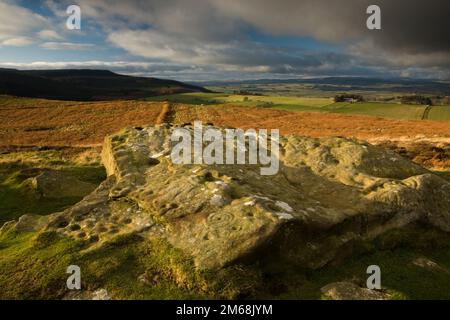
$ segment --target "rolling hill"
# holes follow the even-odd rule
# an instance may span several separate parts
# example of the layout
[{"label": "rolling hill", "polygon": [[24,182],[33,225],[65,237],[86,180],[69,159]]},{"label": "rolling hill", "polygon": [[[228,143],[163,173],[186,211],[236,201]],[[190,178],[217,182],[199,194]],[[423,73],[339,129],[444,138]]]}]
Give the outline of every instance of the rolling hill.
[{"label": "rolling hill", "polygon": [[372,99],[385,101],[394,99],[398,97],[412,95],[424,95],[431,98],[438,98],[447,100],[450,95],[450,82],[442,80],[420,79],[379,78],[347,77],[333,77],[302,79],[270,79],[254,80],[232,81],[223,81],[195,82],[191,84],[203,86],[214,92],[235,93],[258,95],[290,96],[311,97],[332,97],[344,93],[351,93],[362,95],[367,99]]},{"label": "rolling hill", "polygon": [[184,93],[193,92],[208,92],[204,88],[175,81],[161,79],[129,76],[117,74],[106,70],[33,70],[21,71],[13,69],[0,69],[0,94],[17,96],[63,100],[85,101],[125,99],[137,99],[166,94]]}]

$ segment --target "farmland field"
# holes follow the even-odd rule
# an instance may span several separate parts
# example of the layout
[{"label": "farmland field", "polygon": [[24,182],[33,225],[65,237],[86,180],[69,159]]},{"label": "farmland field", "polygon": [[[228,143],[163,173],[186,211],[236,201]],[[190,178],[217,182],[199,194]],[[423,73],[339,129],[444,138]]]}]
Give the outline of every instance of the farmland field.
[{"label": "farmland field", "polygon": [[428,117],[429,120],[445,120],[450,121],[450,106],[433,106],[431,109],[431,110]]},{"label": "farmland field", "polygon": [[[334,103],[333,98],[317,97],[272,96],[242,95],[215,93],[188,93],[156,97],[151,99],[151,101],[168,101],[174,103],[178,103],[200,105],[230,105],[267,108],[300,112],[319,112],[334,113],[354,115],[366,115],[391,119],[408,120],[421,120],[426,109],[426,105],[411,105],[396,103],[370,102],[350,103]],[[432,120],[450,120],[450,106],[433,106],[428,115],[427,119]]]},{"label": "farmland field", "polygon": [[279,96],[267,96],[239,95],[220,93],[189,93],[185,94],[179,94],[162,96],[149,98],[148,100],[155,101],[162,101],[166,100],[170,102],[192,104],[202,104],[206,105],[219,104],[231,104],[243,106],[265,106],[276,107],[287,106],[285,107],[294,106],[309,108],[317,108],[332,104],[333,102],[331,98],[303,97]]},{"label": "farmland field", "polygon": [[[397,104],[386,103],[366,102],[352,104],[346,103],[336,103],[324,108],[329,112],[349,114],[357,114],[388,118],[397,119],[404,119],[421,120],[426,107],[424,106]],[[448,110],[450,115],[450,107]]]}]

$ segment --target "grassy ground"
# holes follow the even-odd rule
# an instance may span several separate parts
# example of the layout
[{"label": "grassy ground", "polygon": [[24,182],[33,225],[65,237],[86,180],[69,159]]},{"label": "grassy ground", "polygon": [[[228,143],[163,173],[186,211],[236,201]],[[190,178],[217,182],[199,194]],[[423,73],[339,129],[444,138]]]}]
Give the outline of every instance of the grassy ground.
[{"label": "grassy ground", "polygon": [[90,159],[83,159],[81,162],[66,158],[62,151],[52,150],[44,151],[20,152],[14,152],[0,155],[0,225],[7,221],[16,219],[25,214],[30,213],[43,215],[60,211],[80,201],[82,197],[69,197],[52,199],[41,197],[33,188],[31,184],[31,179],[39,174],[41,169],[51,169],[58,170],[65,174],[76,178],[81,181],[98,184],[105,179],[105,171],[98,161]]},{"label": "grassy ground", "polygon": [[[415,226],[401,231],[393,231],[382,236],[373,241],[369,241],[356,246],[351,258],[346,258],[342,264],[332,265],[316,271],[305,271],[302,279],[296,270],[288,267],[283,270],[278,267],[277,278],[287,284],[286,292],[281,294],[276,298],[285,299],[317,299],[321,298],[320,288],[329,283],[340,281],[353,281],[364,287],[368,276],[366,272],[368,265],[378,265],[381,270],[381,280],[383,289],[392,294],[393,299],[450,299],[450,292],[446,289],[450,284],[450,235],[434,230],[425,231],[419,227]],[[418,266],[413,263],[419,258],[425,258],[435,262],[437,266],[429,269]]]},{"label": "grassy ground", "polygon": [[433,106],[431,109],[431,110],[428,117],[429,120],[445,120],[450,121],[450,106]]},{"label": "grassy ground", "polygon": [[433,173],[449,181],[450,181],[450,171],[434,171]]},{"label": "grassy ground", "polygon": [[[323,299],[320,288],[328,283],[340,281],[353,281],[364,285],[367,278],[366,270],[369,265],[379,265],[382,273],[382,287],[396,299],[450,299],[450,260],[449,235],[434,231],[424,231],[416,227],[400,232],[392,232],[374,241],[361,244],[355,248],[354,256],[337,265],[332,265],[316,271],[306,270],[298,266],[287,264],[278,259],[262,260],[252,265],[240,265],[226,268],[214,273],[195,271],[191,260],[163,241],[145,241],[139,237],[131,235],[121,237],[99,249],[85,251],[86,243],[65,238],[51,232],[17,234],[13,229],[5,227],[0,234],[0,287],[0,299],[59,299],[69,292],[65,289],[66,267],[73,264],[80,265],[82,272],[82,286],[84,290],[94,290],[104,287],[115,299],[206,299],[217,298],[232,299],[236,298],[251,299]],[[438,266],[430,269],[415,265],[414,261],[419,258],[428,258]]]},{"label": "grassy ground", "polygon": [[117,299],[176,299],[235,298],[242,294],[248,295],[256,282],[257,274],[251,275],[251,268],[237,267],[230,267],[215,273],[195,273],[192,261],[163,241],[145,241],[140,237],[131,235],[118,238],[114,241],[104,245],[99,249],[85,251],[87,243],[68,239],[53,232],[31,233],[18,234],[12,229],[5,228],[0,235],[0,267],[2,271],[0,278],[0,299],[59,299],[69,292],[66,288],[66,267],[74,264],[80,266],[82,273],[82,290],[94,290],[105,287],[111,295]]}]

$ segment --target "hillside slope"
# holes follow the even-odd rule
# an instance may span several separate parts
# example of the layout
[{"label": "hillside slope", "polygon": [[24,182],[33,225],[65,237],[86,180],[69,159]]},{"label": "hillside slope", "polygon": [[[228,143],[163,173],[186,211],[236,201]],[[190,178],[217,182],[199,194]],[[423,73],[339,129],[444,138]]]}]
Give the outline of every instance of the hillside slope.
[{"label": "hillside slope", "polygon": [[203,88],[182,83],[177,81],[152,78],[136,77],[121,75],[105,70],[38,70],[22,71],[11,69],[0,69],[0,94],[4,94],[25,97],[33,97],[50,99],[83,101],[96,100],[135,99],[165,94],[196,92],[206,92],[207,90]]}]

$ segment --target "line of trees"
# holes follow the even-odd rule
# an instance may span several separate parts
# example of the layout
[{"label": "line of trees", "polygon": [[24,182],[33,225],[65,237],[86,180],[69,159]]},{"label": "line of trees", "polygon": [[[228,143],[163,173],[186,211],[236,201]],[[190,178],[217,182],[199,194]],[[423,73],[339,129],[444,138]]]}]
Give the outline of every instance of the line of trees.
[{"label": "line of trees", "polygon": [[419,95],[413,95],[409,96],[402,96],[401,99],[401,103],[404,104],[409,104],[428,105],[432,105],[433,103],[431,98],[425,96]]},{"label": "line of trees", "polygon": [[360,102],[364,101],[364,97],[362,95],[354,94],[342,94],[334,96],[334,100],[336,102]]}]

